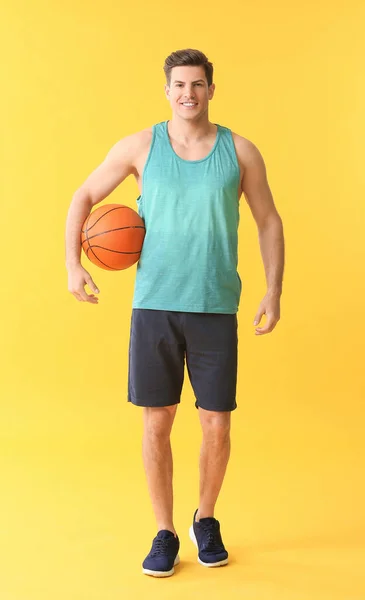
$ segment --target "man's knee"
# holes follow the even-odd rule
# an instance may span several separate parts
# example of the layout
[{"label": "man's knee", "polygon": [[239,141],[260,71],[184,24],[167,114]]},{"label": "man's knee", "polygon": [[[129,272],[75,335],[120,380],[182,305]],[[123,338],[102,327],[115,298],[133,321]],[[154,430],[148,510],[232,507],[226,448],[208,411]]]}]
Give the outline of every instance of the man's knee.
[{"label": "man's knee", "polygon": [[165,438],[169,438],[176,413],[177,405],[171,405],[173,406],[159,407],[146,407],[143,409],[144,415],[144,433],[149,437],[161,439]]},{"label": "man's knee", "polygon": [[231,420],[231,412],[224,412],[208,411],[200,408],[199,411],[202,428],[204,435],[220,439],[225,439],[229,438],[230,434]]}]

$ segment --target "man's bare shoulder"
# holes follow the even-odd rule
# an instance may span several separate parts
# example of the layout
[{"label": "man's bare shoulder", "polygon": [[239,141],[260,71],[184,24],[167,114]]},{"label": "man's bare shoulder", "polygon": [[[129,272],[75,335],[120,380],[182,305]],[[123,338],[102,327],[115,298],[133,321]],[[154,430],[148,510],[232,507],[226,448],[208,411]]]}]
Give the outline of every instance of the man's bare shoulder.
[{"label": "man's bare shoulder", "polygon": [[142,144],[142,145],[150,143],[152,139],[153,128],[152,127],[148,127],[135,133],[128,137],[130,137],[137,144]]},{"label": "man's bare shoulder", "polygon": [[135,156],[141,152],[143,153],[150,146],[152,139],[152,127],[150,127],[129,135],[122,138],[116,143],[114,147],[123,155],[126,153],[131,154]]},{"label": "man's bare shoulder", "polygon": [[241,165],[244,167],[255,162],[262,160],[262,157],[260,151],[254,143],[248,139],[233,132],[232,131],[232,136],[236,150],[238,159]]}]

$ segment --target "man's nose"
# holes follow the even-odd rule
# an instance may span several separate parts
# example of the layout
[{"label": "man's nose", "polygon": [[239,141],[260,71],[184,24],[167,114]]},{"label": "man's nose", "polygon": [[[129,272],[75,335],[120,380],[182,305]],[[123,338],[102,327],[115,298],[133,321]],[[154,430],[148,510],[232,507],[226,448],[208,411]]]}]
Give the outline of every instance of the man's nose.
[{"label": "man's nose", "polygon": [[194,96],[194,88],[191,86],[190,88],[188,85],[185,91],[186,91],[186,96],[190,98],[193,98]]}]

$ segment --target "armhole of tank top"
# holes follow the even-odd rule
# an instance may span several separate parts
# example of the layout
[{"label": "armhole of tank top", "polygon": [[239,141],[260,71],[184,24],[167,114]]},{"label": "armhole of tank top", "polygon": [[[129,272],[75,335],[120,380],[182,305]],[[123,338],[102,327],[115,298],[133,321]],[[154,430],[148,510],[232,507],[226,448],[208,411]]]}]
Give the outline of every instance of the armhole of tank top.
[{"label": "armhole of tank top", "polygon": [[241,174],[238,158],[237,153],[234,142],[232,132],[231,130],[227,128],[229,143],[231,149],[233,161],[235,165],[236,172],[237,174],[238,184],[239,186],[240,180],[240,172]]},{"label": "armhole of tank top", "polygon": [[152,138],[151,143],[146,161],[144,167],[142,175],[142,192],[141,197],[143,196],[144,190],[144,184],[146,171],[151,158],[152,152],[156,137],[156,129],[157,125],[155,123],[152,128]]}]

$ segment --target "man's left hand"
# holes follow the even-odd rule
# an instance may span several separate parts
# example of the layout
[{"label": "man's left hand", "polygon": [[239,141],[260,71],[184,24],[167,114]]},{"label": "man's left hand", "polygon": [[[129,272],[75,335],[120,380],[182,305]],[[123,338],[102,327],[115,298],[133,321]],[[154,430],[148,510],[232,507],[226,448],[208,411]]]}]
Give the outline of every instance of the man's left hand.
[{"label": "man's left hand", "polygon": [[265,313],[267,320],[265,326],[261,327],[256,327],[255,335],[263,335],[269,333],[273,330],[280,319],[280,294],[267,292],[260,305],[254,321],[254,326],[259,325],[262,317]]}]

